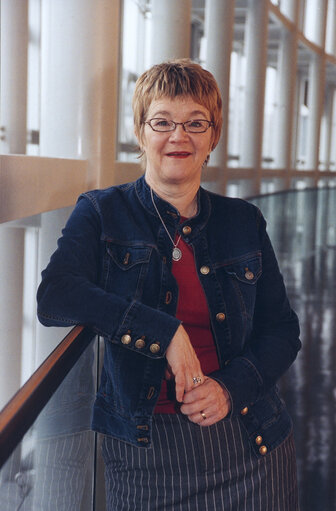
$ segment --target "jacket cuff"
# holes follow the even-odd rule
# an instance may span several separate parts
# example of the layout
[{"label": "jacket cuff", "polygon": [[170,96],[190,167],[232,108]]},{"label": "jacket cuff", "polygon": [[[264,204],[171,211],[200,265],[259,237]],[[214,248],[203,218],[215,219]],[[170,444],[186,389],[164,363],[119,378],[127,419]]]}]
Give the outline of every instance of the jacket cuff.
[{"label": "jacket cuff", "polygon": [[220,369],[208,375],[210,377],[216,380],[223,385],[229,394],[231,402],[231,415],[236,416],[244,413],[248,407],[256,402],[262,396],[263,388],[263,380],[257,369],[250,360],[244,357],[237,357],[232,360],[222,369]]},{"label": "jacket cuff", "polygon": [[181,323],[177,318],[166,313],[134,301],[130,306],[126,312],[119,328],[113,338],[109,339],[112,343],[120,344],[131,350],[153,358],[163,358],[172,339]]}]

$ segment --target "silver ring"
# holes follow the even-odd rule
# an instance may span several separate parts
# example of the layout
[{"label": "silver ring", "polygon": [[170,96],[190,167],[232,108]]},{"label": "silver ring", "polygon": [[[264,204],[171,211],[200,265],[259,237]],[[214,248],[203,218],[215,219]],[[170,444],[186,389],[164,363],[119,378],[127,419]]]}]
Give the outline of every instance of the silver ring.
[{"label": "silver ring", "polygon": [[202,382],[202,378],[199,376],[191,378],[193,379],[193,383],[196,384],[200,383]]},{"label": "silver ring", "polygon": [[203,420],[207,420],[205,419],[207,418],[204,412],[202,411],[200,411],[201,417],[202,415]]}]

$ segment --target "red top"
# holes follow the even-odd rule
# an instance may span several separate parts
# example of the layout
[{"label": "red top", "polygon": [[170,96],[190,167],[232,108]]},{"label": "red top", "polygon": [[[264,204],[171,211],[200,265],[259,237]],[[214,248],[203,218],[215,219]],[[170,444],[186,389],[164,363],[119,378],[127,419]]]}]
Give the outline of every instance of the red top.
[{"label": "red top", "polygon": [[[181,239],[178,246],[182,252],[182,258],[178,261],[173,261],[172,272],[177,282],[179,290],[179,296],[176,317],[183,322],[183,326],[188,334],[192,344],[198,357],[204,374],[208,374],[215,370],[219,369],[218,359],[214,342],[211,330],[209,313],[205,295],[197,274],[194,259],[193,249]],[[162,384],[160,395],[154,413],[176,413],[178,409],[174,391],[174,383],[164,380]]]}]

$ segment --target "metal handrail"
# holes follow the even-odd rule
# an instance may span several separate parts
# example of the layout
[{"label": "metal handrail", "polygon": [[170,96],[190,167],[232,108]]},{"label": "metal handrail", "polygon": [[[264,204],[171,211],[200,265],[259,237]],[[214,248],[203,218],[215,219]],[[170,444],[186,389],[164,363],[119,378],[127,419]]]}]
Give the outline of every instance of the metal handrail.
[{"label": "metal handrail", "polygon": [[91,329],[81,326],[76,326],[69,333],[60,343],[28,380],[18,391],[3,409],[0,413],[0,468],[2,467],[34,422],[44,407],[95,336],[95,334]]}]

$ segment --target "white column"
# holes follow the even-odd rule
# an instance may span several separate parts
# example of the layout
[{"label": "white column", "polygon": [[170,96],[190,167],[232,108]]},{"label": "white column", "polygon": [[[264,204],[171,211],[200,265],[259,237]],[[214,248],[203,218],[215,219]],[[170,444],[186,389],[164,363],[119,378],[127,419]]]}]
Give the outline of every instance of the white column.
[{"label": "white column", "polygon": [[159,63],[166,60],[177,58],[190,57],[191,17],[191,0],[152,0],[152,27],[151,50],[151,65]]},{"label": "white column", "polygon": [[0,268],[1,274],[0,297],[0,348],[1,352],[0,361],[0,410],[20,387],[21,357],[22,313],[23,264],[24,242],[24,229],[20,228],[8,227],[4,225],[0,227]]},{"label": "white column", "polygon": [[335,90],[334,86],[331,85],[327,87],[326,92],[324,96],[324,111],[323,115],[322,120],[321,132],[323,132],[323,138],[321,135],[320,148],[320,160],[324,162],[325,170],[329,170],[331,157],[332,133],[332,126],[334,103],[334,96]]},{"label": "white column", "polygon": [[[293,164],[291,160],[294,126],[294,111],[295,97],[296,77],[297,43],[296,33],[289,31],[283,31],[282,37],[279,49],[278,72],[278,100],[277,133],[274,158],[274,163],[276,168],[289,169]],[[286,183],[287,188],[290,183]]]},{"label": "white column", "polygon": [[40,145],[41,155],[56,157],[84,158],[89,160],[88,187],[107,186],[113,183],[116,148],[117,102],[119,71],[118,61],[119,57],[118,35],[119,31],[120,0],[100,0],[96,2],[91,0],[43,0],[41,46],[41,130]]},{"label": "white column", "polygon": [[281,12],[292,21],[296,24],[299,17],[300,7],[300,0],[282,0],[281,3]]},{"label": "white column", "polygon": [[[20,0],[2,0],[1,6],[1,126],[3,126],[1,151],[5,153],[25,154],[26,149],[26,106],[27,84],[27,67],[28,15],[27,2]],[[21,370],[23,280],[24,238],[24,229],[3,224],[0,228],[0,270],[1,274],[0,301],[0,409],[20,387]]]},{"label": "white column", "polygon": [[309,110],[308,124],[307,147],[307,153],[306,168],[310,170],[318,169],[319,155],[320,130],[324,91],[324,85],[325,63],[323,58],[317,54],[313,54],[310,61],[309,70],[308,108]]},{"label": "white column", "polygon": [[307,0],[307,8],[309,11],[310,16],[308,17],[309,27],[307,27],[308,31],[308,38],[311,38],[315,43],[323,48],[325,44],[326,28],[326,20],[327,16],[328,0]]},{"label": "white column", "polygon": [[215,77],[218,83],[221,93],[223,101],[223,125],[221,138],[216,149],[211,155],[210,164],[219,167],[224,170],[227,164],[228,123],[229,117],[230,68],[231,55],[234,21],[234,0],[207,0],[205,7],[205,25],[206,47],[206,67]]},{"label": "white column", "polygon": [[1,103],[0,107],[1,117],[1,123],[4,139],[1,145],[1,152],[5,153],[24,154],[26,150],[26,131],[27,89],[27,55],[28,33],[28,2],[20,0],[1,0]]},{"label": "white column", "polygon": [[327,18],[326,41],[326,52],[331,54],[335,56],[336,54],[336,0],[329,0],[328,3]]},{"label": "white column", "polygon": [[265,81],[267,58],[268,9],[268,0],[248,0],[248,8],[246,24],[245,40],[244,42],[246,58],[245,98],[241,158],[241,167],[253,167],[255,178],[250,190],[245,190],[244,194],[258,192],[260,183],[260,170],[262,154],[263,123],[264,109]]}]

